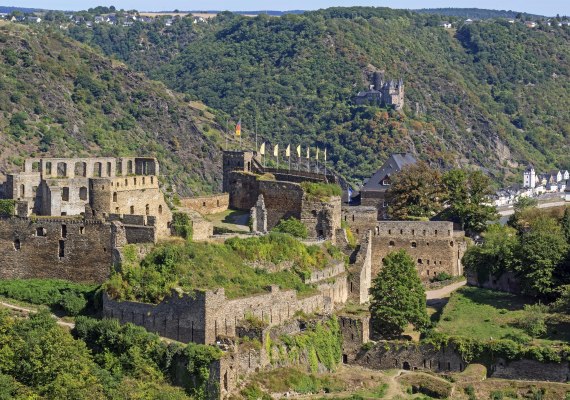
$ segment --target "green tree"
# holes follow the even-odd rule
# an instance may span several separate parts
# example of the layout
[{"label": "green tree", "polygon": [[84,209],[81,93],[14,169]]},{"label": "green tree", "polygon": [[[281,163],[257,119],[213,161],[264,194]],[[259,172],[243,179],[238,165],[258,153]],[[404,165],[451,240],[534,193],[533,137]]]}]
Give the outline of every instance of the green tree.
[{"label": "green tree", "polygon": [[479,233],[485,230],[488,221],[493,221],[497,219],[498,215],[494,206],[488,204],[489,197],[493,192],[490,179],[480,171],[467,171],[454,169],[448,172],[443,176],[443,183],[447,194],[446,201],[448,207],[443,213],[445,217],[460,224],[463,229],[470,233]]},{"label": "green tree", "polygon": [[545,216],[541,216],[532,223],[529,229],[522,233],[518,253],[519,262],[516,268],[518,272],[525,291],[529,294],[543,296],[551,295],[555,289],[556,283],[555,277],[557,269],[561,267],[563,261],[567,255],[568,249],[568,244],[556,219]]},{"label": "green tree", "polygon": [[563,217],[561,221],[562,229],[564,235],[568,243],[570,244],[570,207],[567,207],[564,212],[564,213]]},{"label": "green tree", "polygon": [[389,203],[389,213],[392,218],[397,219],[428,219],[439,213],[443,208],[442,202],[445,194],[441,174],[438,170],[430,167],[427,163],[420,161],[420,162],[406,166],[399,172],[391,177],[392,181],[386,195]]},{"label": "green tree", "polygon": [[462,261],[467,271],[477,274],[479,282],[487,282],[489,275],[500,276],[503,272],[514,270],[516,263],[516,253],[519,242],[516,230],[510,227],[497,224],[493,224],[488,226],[487,230],[482,235],[484,240],[481,246],[471,246],[465,254]]},{"label": "green tree", "polygon": [[383,262],[383,266],[373,283],[370,290],[371,298],[370,310],[374,328],[385,337],[395,337],[401,335],[408,324],[412,323],[417,331],[427,328],[429,319],[426,310],[426,296],[418,274],[414,260],[403,250],[387,254]]}]

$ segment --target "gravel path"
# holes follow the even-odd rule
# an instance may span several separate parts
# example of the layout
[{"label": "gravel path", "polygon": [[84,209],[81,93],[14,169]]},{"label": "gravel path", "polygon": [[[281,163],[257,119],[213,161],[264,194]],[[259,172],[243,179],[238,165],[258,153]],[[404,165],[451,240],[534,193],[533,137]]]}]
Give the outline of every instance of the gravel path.
[{"label": "gravel path", "polygon": [[463,286],[466,285],[466,281],[462,281],[444,287],[436,290],[426,291],[426,300],[432,300],[441,299],[449,296],[453,292]]}]

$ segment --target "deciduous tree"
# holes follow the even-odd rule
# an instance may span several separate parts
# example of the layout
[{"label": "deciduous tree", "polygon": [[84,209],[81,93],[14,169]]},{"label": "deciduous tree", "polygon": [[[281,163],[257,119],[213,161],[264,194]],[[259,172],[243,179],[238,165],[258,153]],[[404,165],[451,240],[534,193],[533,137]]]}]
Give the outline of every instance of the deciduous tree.
[{"label": "deciduous tree", "polygon": [[420,162],[406,166],[399,172],[391,177],[392,183],[387,192],[387,199],[389,203],[389,212],[392,218],[397,219],[428,219],[439,213],[443,208],[442,202],[445,194],[444,188],[442,184],[442,176],[439,170],[430,167],[427,163],[420,161]]}]

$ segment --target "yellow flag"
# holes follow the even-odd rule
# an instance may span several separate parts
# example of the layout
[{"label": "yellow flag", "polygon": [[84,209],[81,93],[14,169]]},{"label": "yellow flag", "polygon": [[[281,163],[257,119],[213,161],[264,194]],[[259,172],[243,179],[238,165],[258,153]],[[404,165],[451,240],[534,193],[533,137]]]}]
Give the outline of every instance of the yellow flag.
[{"label": "yellow flag", "polygon": [[259,151],[261,155],[265,155],[265,150],[266,146],[265,142],[263,142],[260,147],[260,151]]},{"label": "yellow flag", "polygon": [[310,157],[310,147],[307,147],[306,158],[309,159]]},{"label": "yellow flag", "polygon": [[300,158],[301,156],[301,147],[299,144],[296,149],[298,157]]},{"label": "yellow flag", "polygon": [[319,158],[319,149],[317,146],[316,151],[316,160],[320,159]]},{"label": "yellow flag", "polygon": [[290,157],[291,155],[290,148],[290,144],[289,144],[286,149],[286,157]]},{"label": "yellow flag", "polygon": [[324,153],[324,161],[327,161],[327,150],[325,146]]},{"label": "yellow flag", "polygon": [[278,147],[279,147],[277,143],[274,148],[274,156],[277,157],[278,155]]}]

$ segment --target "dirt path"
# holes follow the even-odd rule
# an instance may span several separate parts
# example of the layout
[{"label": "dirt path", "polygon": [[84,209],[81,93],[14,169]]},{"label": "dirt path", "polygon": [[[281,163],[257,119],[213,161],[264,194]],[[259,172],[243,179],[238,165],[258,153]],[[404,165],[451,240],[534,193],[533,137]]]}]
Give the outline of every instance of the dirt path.
[{"label": "dirt path", "polygon": [[[17,311],[23,312],[28,314],[37,312],[37,310],[32,309],[19,306],[4,302],[0,302],[0,307],[3,307],[11,309]],[[55,318],[58,325],[66,327],[70,329],[72,329],[75,327],[75,323],[69,322],[64,321],[53,314],[51,316]]]},{"label": "dirt path", "polygon": [[432,300],[441,299],[447,297],[453,292],[463,286],[466,285],[466,281],[462,281],[444,287],[436,290],[426,291],[426,299],[428,300]]}]

